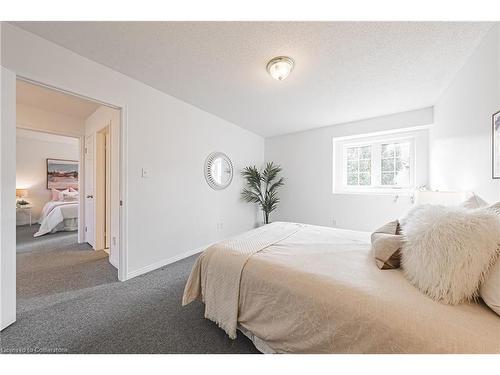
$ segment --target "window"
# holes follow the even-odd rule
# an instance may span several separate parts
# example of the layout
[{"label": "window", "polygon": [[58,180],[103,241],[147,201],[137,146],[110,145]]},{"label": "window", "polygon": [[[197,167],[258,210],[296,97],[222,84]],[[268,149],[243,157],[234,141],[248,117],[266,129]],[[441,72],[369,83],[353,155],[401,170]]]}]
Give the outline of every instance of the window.
[{"label": "window", "polygon": [[[408,131],[399,133],[373,136],[334,138],[334,192],[364,192],[385,193],[408,191],[421,184],[426,184],[427,176],[428,144],[427,131],[422,130],[410,132]],[[417,150],[417,141],[420,148]],[[417,163],[417,154],[420,158]],[[419,175],[417,180],[417,170]]]},{"label": "window", "polygon": [[413,172],[411,153],[413,149],[413,139],[403,139],[405,140],[377,141],[366,144],[344,144],[344,150],[343,167],[345,172],[344,175],[344,184],[346,188],[366,188],[385,189],[389,188],[396,189],[408,188],[412,187],[413,181]]},{"label": "window", "polygon": [[410,186],[410,175],[411,171],[410,164],[410,142],[400,142],[396,143],[385,143],[381,145],[381,186],[389,186],[406,187]]},{"label": "window", "polygon": [[346,160],[347,166],[347,185],[354,186],[371,186],[371,146],[363,146],[361,147],[351,147],[347,148],[347,156]]}]

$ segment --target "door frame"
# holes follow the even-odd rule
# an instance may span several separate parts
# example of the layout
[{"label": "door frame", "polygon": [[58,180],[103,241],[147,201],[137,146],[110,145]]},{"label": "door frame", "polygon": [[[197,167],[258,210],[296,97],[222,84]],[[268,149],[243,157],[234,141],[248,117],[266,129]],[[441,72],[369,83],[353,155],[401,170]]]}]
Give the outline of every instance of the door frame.
[{"label": "door frame", "polygon": [[87,194],[89,193],[87,190],[88,175],[87,156],[89,152],[89,145],[88,141],[91,137],[92,149],[92,185],[94,185],[91,190],[94,190],[95,182],[95,135],[83,135],[84,142],[82,151],[83,159],[83,169],[81,169],[80,178],[80,192],[79,196],[80,202],[80,209],[84,212],[83,219],[79,224],[80,229],[81,227],[82,239],[79,243],[87,243],[95,249],[95,215],[96,217],[95,208],[95,191],[92,192],[94,209],[93,210],[93,214],[91,219],[93,222],[92,228],[93,244],[89,242],[88,231],[87,232],[88,226],[87,224],[89,217],[87,213]]},{"label": "door frame", "polygon": [[16,77],[14,72],[0,65],[0,112],[1,116],[0,139],[0,167],[2,179],[0,186],[0,308],[0,330],[4,329],[16,321],[16,208],[15,204],[16,170],[16,84]]},{"label": "door frame", "polygon": [[[128,257],[127,247],[128,239],[126,228],[127,218],[127,195],[126,180],[127,160],[126,156],[127,142],[127,105],[121,106],[76,93],[76,92],[44,83],[26,76],[16,74],[16,80],[21,80],[31,84],[37,85],[69,95],[70,95],[118,110],[120,112],[119,135],[119,178],[120,204],[120,210],[118,215],[119,229],[118,242],[119,240],[118,251],[118,279],[121,281],[127,281]],[[80,154],[81,166],[85,167],[85,135],[80,137]],[[84,197],[81,193],[79,205],[80,209],[79,218],[85,218]],[[79,220],[79,242],[84,242],[84,220]],[[84,184],[85,173],[82,173],[82,169],[80,166],[80,190]]]},{"label": "door frame", "polygon": [[[20,75],[13,71],[0,66],[1,72],[2,92],[4,85],[2,81],[6,80],[8,85],[13,80],[13,86],[7,89],[8,97],[2,101],[2,119],[7,119],[6,123],[2,123],[1,142],[11,142],[14,146],[14,155],[6,154],[3,149],[0,155],[2,174],[2,182],[7,181],[5,185],[0,187],[2,211],[0,222],[2,229],[0,233],[0,265],[1,269],[0,280],[0,331],[16,321],[17,316],[16,301],[16,249],[15,202],[14,198],[16,165],[15,149],[16,109],[16,88],[15,83],[17,79],[48,88],[114,108],[120,111],[119,158],[119,196],[120,202],[119,211],[118,280],[125,281],[128,277],[128,240],[127,225],[128,221],[127,196],[127,169],[128,109],[126,105],[121,106],[108,103],[76,93],[70,90],[44,83],[26,76]],[[84,136],[80,142],[82,152],[84,150]],[[10,197],[12,191],[12,199],[3,196],[7,193]],[[4,135],[8,135],[7,139],[3,139]]]},{"label": "door frame", "polygon": [[[127,226],[128,221],[127,198],[127,134],[128,126],[127,105],[121,106],[109,103],[41,82],[13,71],[5,69],[6,76],[1,76],[9,81],[11,73],[15,81],[20,80],[95,102],[116,109],[120,111],[119,152],[119,185],[120,197],[119,215],[118,274],[118,280],[123,281],[127,280],[128,260],[128,254],[127,250],[128,240]],[[0,309],[0,329],[3,329],[16,321],[16,281],[16,244],[15,239],[16,233],[14,196],[11,203],[5,200],[9,204],[2,208],[2,214],[0,219],[8,219],[8,223],[2,223],[2,228],[7,229],[7,235],[0,233],[1,237],[14,237],[14,242],[5,240],[5,247],[2,241],[0,257],[2,270],[0,282],[1,292]],[[2,125],[10,139],[2,139],[2,142],[12,142],[15,146],[16,112],[17,108],[16,97],[16,89],[15,84],[6,93],[14,96],[8,100],[15,102],[14,108],[10,108],[14,113],[7,112],[5,116],[10,121]],[[11,155],[4,155],[2,150],[0,157],[7,156],[9,161],[2,160],[2,168],[5,164],[8,168],[5,177],[2,170],[2,183],[6,176],[7,185],[1,187],[2,197],[2,204],[4,201],[2,192],[15,191],[15,180],[16,158]],[[80,139],[80,149],[84,152],[85,138]],[[13,259],[8,262],[2,260]],[[1,67],[3,73],[5,68]]]},{"label": "door frame", "polygon": [[[94,185],[95,189],[94,194],[96,212],[94,226],[96,248],[100,250],[107,248],[106,245],[109,239],[110,231],[108,220],[112,213],[108,195],[111,184],[110,173],[110,157],[109,153],[111,149],[108,145],[111,125],[111,120],[107,125],[95,132],[94,165],[97,166],[94,171]],[[110,251],[111,247],[107,250]]]}]

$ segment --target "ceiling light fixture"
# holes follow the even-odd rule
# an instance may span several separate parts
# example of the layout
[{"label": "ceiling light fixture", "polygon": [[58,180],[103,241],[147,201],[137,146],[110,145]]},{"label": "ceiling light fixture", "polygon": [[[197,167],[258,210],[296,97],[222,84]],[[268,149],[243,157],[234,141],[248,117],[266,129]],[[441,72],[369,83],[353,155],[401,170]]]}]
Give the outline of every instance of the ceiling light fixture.
[{"label": "ceiling light fixture", "polygon": [[280,56],[272,59],[267,64],[266,68],[270,75],[275,79],[280,81],[286,79],[289,75],[292,70],[294,65],[294,61],[289,57],[284,56]]}]

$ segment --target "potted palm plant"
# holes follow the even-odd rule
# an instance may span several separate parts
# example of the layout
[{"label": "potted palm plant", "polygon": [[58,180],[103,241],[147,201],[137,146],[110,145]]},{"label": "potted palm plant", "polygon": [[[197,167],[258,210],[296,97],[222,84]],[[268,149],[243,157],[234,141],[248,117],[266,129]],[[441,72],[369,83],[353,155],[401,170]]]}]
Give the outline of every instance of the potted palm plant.
[{"label": "potted palm plant", "polygon": [[243,169],[242,175],[246,181],[246,185],[241,194],[242,198],[247,202],[252,203],[257,203],[262,210],[265,224],[269,224],[269,216],[271,212],[275,210],[280,200],[277,193],[277,189],[284,185],[284,178],[278,176],[282,169],[279,165],[277,165],[272,162],[268,162],[262,172],[259,171],[256,166],[250,166]]}]

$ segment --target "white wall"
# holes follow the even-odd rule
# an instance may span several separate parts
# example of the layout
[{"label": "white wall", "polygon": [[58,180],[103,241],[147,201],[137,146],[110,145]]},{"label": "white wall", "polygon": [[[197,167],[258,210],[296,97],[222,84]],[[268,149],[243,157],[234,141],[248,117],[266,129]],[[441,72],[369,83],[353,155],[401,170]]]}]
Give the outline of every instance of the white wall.
[{"label": "white wall", "polygon": [[492,114],[500,110],[500,91],[499,26],[494,26],[475,51],[437,102],[434,108],[435,116],[435,125],[432,130],[430,140],[431,148],[430,181],[432,189],[447,190],[460,190],[473,191],[484,199],[492,203],[500,200],[500,180],[492,180],[492,148],[491,141],[492,129],[491,118]]},{"label": "white wall", "polygon": [[[153,266],[158,266],[187,252],[217,240],[253,228],[258,214],[254,207],[241,201],[239,197],[242,182],[239,172],[244,166],[263,163],[264,147],[263,138],[119,73],[9,24],[2,23],[2,65],[22,76],[50,85],[124,108],[126,117],[126,138],[124,142],[126,196],[123,197],[128,219],[125,223],[128,246],[127,275],[135,275]],[[222,151],[229,155],[235,165],[235,178],[228,190],[214,191],[206,184],[203,174],[203,166],[206,156],[213,151]],[[148,179],[141,179],[141,170],[144,166],[152,172]],[[217,231],[217,223],[223,223],[221,230]]]},{"label": "white wall", "polygon": [[17,126],[26,129],[37,130],[76,137],[83,136],[85,133],[84,119],[77,117],[42,109],[21,103],[17,103],[16,108],[16,116]]},{"label": "white wall", "polygon": [[[79,160],[80,156],[79,142],[77,138],[72,138],[56,135],[21,129],[17,129],[16,146],[16,188],[27,188],[29,197],[25,199],[30,202],[32,207],[33,223],[38,219],[45,203],[51,200],[51,191],[47,190],[46,159],[48,158],[72,160]],[[18,225],[29,224],[29,217],[18,212],[16,223]]]},{"label": "white wall", "polygon": [[418,110],[322,128],[320,129],[280,136],[266,139],[266,161],[273,161],[283,166],[283,175],[286,179],[285,184],[280,193],[281,202],[275,213],[270,216],[272,220],[292,221],[351,229],[369,231],[386,222],[402,215],[412,207],[409,196],[401,196],[395,203],[393,195],[365,194],[333,194],[332,182],[333,176],[333,152],[332,141],[334,137],[341,137],[374,132],[413,127],[432,124],[433,118],[432,107]]}]

